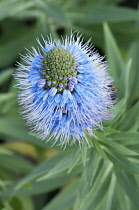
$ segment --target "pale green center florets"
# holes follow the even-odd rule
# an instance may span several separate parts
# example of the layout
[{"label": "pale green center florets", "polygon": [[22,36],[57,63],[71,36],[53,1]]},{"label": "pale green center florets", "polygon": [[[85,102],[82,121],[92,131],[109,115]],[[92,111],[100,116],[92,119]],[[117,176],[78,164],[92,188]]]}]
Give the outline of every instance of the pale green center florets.
[{"label": "pale green center florets", "polygon": [[55,87],[60,91],[65,90],[63,89],[68,88],[68,84],[72,77],[76,77],[77,72],[77,68],[76,61],[74,57],[70,52],[69,50],[64,49],[60,47],[55,47],[46,53],[43,60],[42,70],[44,73],[44,78],[46,78],[46,83],[48,87]]}]

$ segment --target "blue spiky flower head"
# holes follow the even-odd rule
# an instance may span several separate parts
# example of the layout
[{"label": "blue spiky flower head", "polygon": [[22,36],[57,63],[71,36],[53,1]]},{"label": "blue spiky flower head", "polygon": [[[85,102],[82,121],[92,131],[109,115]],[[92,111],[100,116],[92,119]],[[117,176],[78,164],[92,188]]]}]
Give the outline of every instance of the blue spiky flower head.
[{"label": "blue spiky flower head", "polygon": [[111,98],[111,91],[110,89],[112,81],[107,72],[107,65],[99,55],[99,54],[91,50],[90,40],[84,45],[81,36],[71,34],[71,35],[61,42],[58,40],[52,40],[50,37],[46,42],[43,38],[44,46],[37,40],[40,47],[38,51],[33,47],[31,52],[30,52],[25,56],[21,56],[25,64],[19,64],[18,72],[16,74],[16,78],[18,81],[18,87],[20,88],[19,99],[22,106],[22,111],[25,115],[28,124],[33,126],[33,130],[39,134],[39,138],[44,139],[47,137],[47,140],[53,139],[55,143],[59,141],[64,145],[70,142],[82,144],[84,140],[88,142],[86,135],[94,135],[94,131],[97,127],[102,128],[102,121],[110,118],[111,116],[110,110],[113,106],[113,102]]}]

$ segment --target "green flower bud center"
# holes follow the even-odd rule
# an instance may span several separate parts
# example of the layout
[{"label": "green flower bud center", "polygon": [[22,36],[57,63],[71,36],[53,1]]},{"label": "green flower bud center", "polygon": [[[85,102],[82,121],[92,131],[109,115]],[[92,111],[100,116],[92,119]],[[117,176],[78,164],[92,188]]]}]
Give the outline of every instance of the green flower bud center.
[{"label": "green flower bud center", "polygon": [[44,73],[44,78],[46,78],[46,84],[50,87],[55,87],[60,91],[65,90],[63,89],[67,88],[69,82],[72,77],[76,77],[77,72],[77,68],[76,61],[74,57],[70,52],[69,50],[64,49],[60,47],[55,47],[47,52],[44,57],[43,62],[42,69]]}]

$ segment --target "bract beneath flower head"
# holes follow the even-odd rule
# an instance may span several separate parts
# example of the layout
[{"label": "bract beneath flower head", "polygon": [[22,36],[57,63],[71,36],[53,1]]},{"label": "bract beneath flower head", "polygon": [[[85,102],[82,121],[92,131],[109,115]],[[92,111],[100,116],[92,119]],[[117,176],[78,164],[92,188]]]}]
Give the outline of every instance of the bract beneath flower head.
[{"label": "bract beneath flower head", "polygon": [[27,55],[21,57],[24,61],[24,65],[20,64],[16,76],[20,90],[19,98],[24,110],[24,113],[28,123],[33,126],[33,131],[39,133],[39,137],[43,139],[47,138],[47,140],[53,139],[55,143],[59,141],[64,145],[70,142],[82,144],[84,140],[88,143],[86,136],[86,134],[94,136],[93,132],[97,127],[102,128],[102,121],[106,120],[111,118],[111,108],[113,108],[113,100],[111,100],[111,93],[110,88],[112,81],[107,72],[107,65],[99,55],[93,51],[90,50],[89,41],[83,45],[80,37],[72,35],[66,38],[61,44],[59,40],[53,40],[44,41],[44,46],[42,46],[38,40],[42,52],[41,53],[34,49]]}]

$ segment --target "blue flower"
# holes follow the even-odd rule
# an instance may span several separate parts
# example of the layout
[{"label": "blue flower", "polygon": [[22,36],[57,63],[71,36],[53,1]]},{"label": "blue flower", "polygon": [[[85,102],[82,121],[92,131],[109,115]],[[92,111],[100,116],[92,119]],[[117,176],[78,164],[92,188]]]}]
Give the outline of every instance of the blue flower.
[{"label": "blue flower", "polygon": [[82,144],[84,140],[88,143],[86,135],[87,134],[94,136],[94,131],[97,127],[102,129],[102,121],[106,120],[111,118],[111,108],[113,108],[113,101],[111,98],[111,90],[112,78],[108,75],[106,62],[103,62],[103,58],[97,53],[91,50],[90,40],[85,44],[82,43],[81,37],[72,35],[61,42],[57,40],[52,41],[50,38],[48,41],[44,41],[45,45],[43,47],[38,39],[41,51],[34,48],[25,56],[21,56],[25,64],[19,64],[18,72],[16,74],[16,79],[19,81],[17,85],[20,89],[19,98],[27,123],[33,127],[32,130],[39,134],[39,138],[43,139],[47,138],[47,141],[53,139],[55,143],[60,141],[62,145],[66,145],[70,142]]}]

